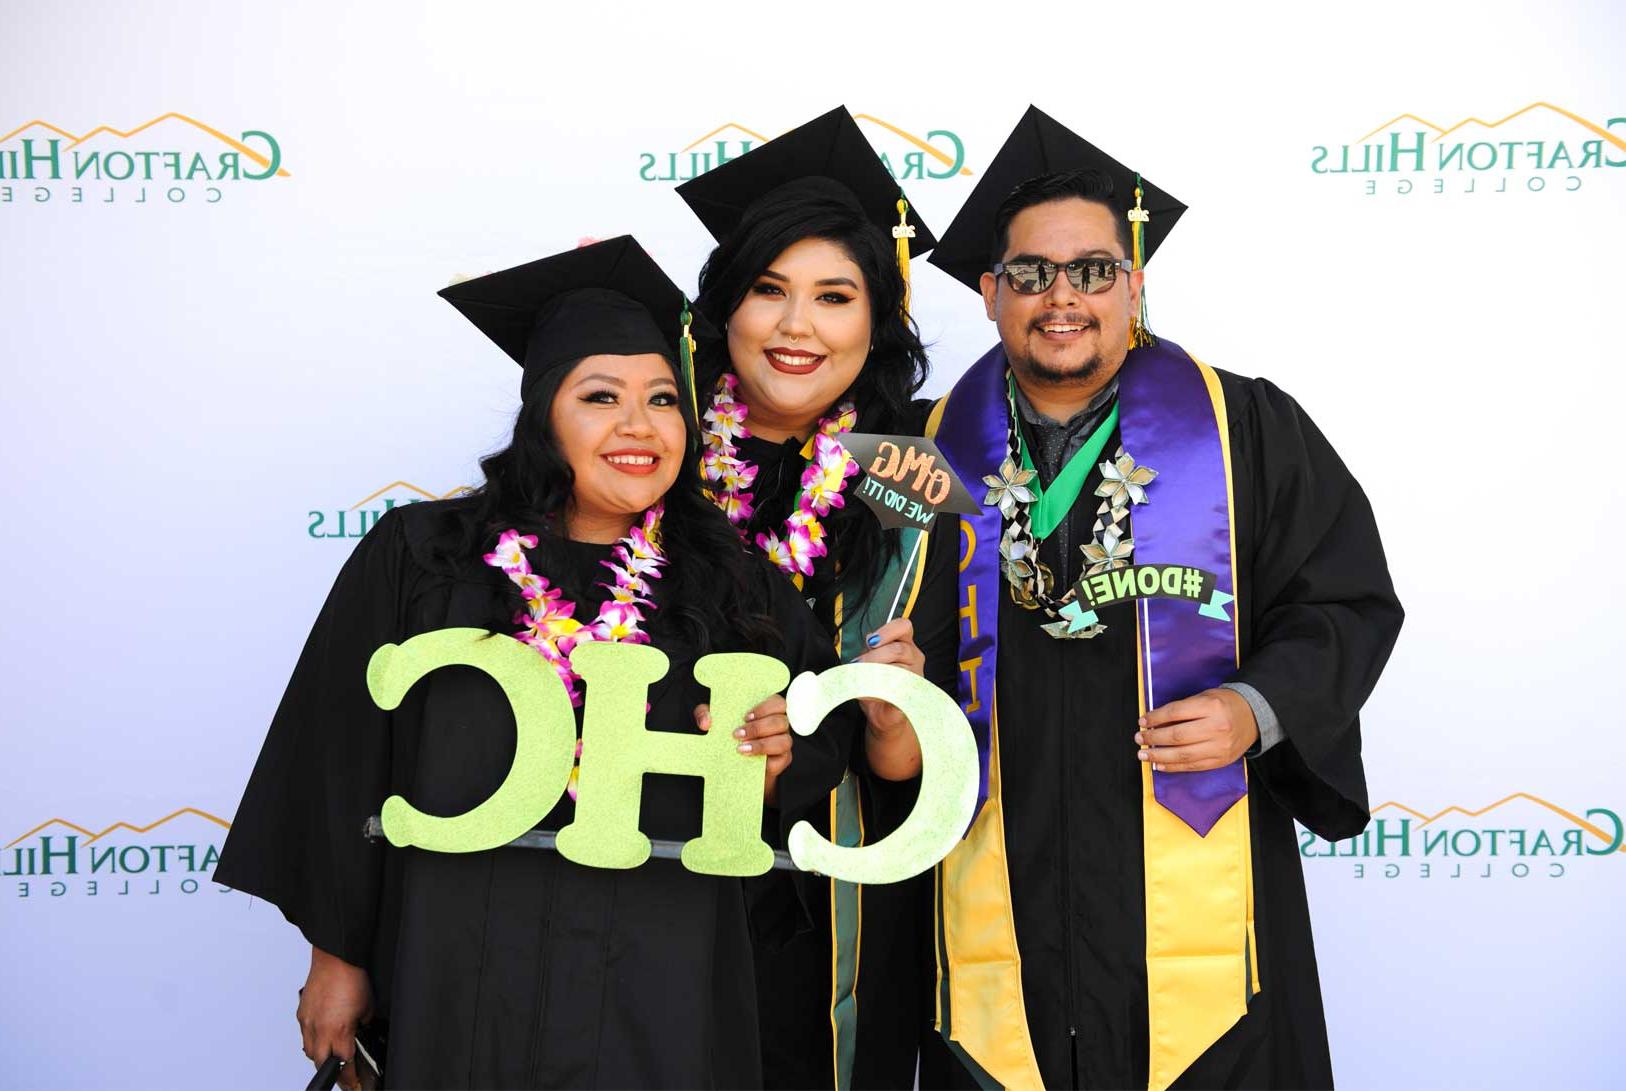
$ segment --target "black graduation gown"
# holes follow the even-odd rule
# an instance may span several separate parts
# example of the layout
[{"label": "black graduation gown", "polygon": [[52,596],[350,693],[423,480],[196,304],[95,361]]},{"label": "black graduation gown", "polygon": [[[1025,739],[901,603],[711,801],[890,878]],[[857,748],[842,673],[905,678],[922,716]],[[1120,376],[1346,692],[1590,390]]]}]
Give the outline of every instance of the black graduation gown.
[{"label": "black graduation gown", "polygon": [[[346,562],[295,668],[223,850],[216,881],[276,903],[314,945],[370,971],[378,1013],[390,1021],[386,1080],[399,1087],[748,1087],[761,1083],[746,891],[742,880],[691,873],[674,861],[654,860],[630,871],[581,867],[550,851],[507,849],[460,855],[396,849],[361,838],[362,822],[396,791],[429,813],[458,814],[490,795],[513,761],[514,716],[496,683],[471,668],[443,668],[419,683],[393,714],[375,708],[365,689],[365,664],[377,646],[448,626],[472,626],[511,634],[521,599],[505,577],[475,556],[450,567],[435,552],[466,529],[471,508],[466,500],[398,507],[381,519]],[[795,739],[794,760],[780,781],[780,804],[789,816],[824,798],[842,773],[854,721],[834,715],[816,735]],[[649,729],[694,731],[692,707],[707,697],[691,676],[695,655],[662,628],[658,609],[649,625],[654,645],[671,657],[669,674],[650,688]],[[834,657],[807,608],[765,562],[756,581],[780,630],[791,673],[833,665]],[[645,778],[640,827],[653,838],[687,839],[700,833],[701,781],[653,774]],[[578,616],[592,617],[602,600],[608,547],[559,542],[537,567],[578,603]],[[566,795],[540,826],[555,831],[570,820],[572,802]]]},{"label": "black graduation gown", "polygon": [[[930,1031],[930,986],[921,951],[929,951],[929,934],[922,908],[930,905],[931,873],[899,883],[861,886],[853,1008],[855,1030],[850,1086],[857,1088],[913,1088],[920,1042]],[[831,880],[806,881],[803,892],[812,924],[786,943],[759,943],[756,972],[764,1056],[765,1088],[834,1088],[837,1062],[832,1010],[835,997],[834,948],[838,942],[831,907]],[[759,467],[749,534],[781,526],[795,500],[804,463],[796,440],[777,444],[751,437],[740,442],[741,456]],[[865,845],[895,829],[911,808],[919,782],[889,783],[868,773],[860,730],[848,759],[857,783]],[[804,591],[833,644],[835,640],[835,595],[829,557],[820,560]],[[925,583],[952,579],[954,556],[949,552],[928,550]],[[920,399],[894,428],[898,434],[920,434],[932,402]],[[827,837],[832,836],[827,808],[808,819]],[[857,517],[872,518],[848,489],[847,500]],[[842,648],[842,660],[853,660],[864,648]],[[863,420],[859,430],[881,430],[881,426]]]},{"label": "black graduation gown", "polygon": [[[1242,664],[1233,677],[1260,690],[1280,719],[1286,738],[1250,762],[1250,805],[1261,991],[1251,999],[1247,1014],[1185,1072],[1176,1087],[1329,1087],[1332,1076],[1294,818],[1329,840],[1354,836],[1369,820],[1357,715],[1388,657],[1402,620],[1369,503],[1328,442],[1291,398],[1268,382],[1219,372],[1230,422],[1235,492]],[[1138,715],[1132,604],[1102,610],[1107,630],[1092,640],[1057,641],[1039,630],[1046,617],[1018,606],[1000,593],[998,679],[1006,839],[1028,1025],[1047,1087],[1145,1088],[1148,1076],[1141,765],[1133,739]],[[1100,473],[1092,471],[1070,516],[1072,543],[1091,541]],[[923,1068],[922,1086],[978,1086],[941,1047]],[[1051,541],[1039,555],[1060,577],[1076,580],[1082,559],[1077,552],[1064,565]],[[948,591],[933,587],[930,611],[954,610],[958,591],[952,581]]]}]

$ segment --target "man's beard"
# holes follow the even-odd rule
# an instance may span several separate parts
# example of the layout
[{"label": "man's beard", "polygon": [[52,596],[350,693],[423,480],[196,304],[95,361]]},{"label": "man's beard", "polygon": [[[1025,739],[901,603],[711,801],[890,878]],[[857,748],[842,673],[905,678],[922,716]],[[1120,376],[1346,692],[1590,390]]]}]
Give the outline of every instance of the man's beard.
[{"label": "man's beard", "polygon": [[1064,369],[1045,364],[1031,356],[1007,353],[1009,363],[1022,376],[1039,383],[1058,386],[1091,383],[1106,369],[1106,363],[1099,351],[1084,359],[1081,364]]}]

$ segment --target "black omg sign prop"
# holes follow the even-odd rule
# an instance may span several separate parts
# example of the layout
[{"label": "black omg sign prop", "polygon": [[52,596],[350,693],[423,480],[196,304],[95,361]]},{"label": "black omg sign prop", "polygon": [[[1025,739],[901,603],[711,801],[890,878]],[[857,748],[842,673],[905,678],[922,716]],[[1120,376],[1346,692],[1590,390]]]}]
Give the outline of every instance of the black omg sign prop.
[{"label": "black omg sign prop", "polygon": [[884,526],[926,530],[938,511],[975,512],[978,506],[933,441],[923,437],[852,433],[840,436],[840,441],[866,474],[853,493],[871,507]]}]

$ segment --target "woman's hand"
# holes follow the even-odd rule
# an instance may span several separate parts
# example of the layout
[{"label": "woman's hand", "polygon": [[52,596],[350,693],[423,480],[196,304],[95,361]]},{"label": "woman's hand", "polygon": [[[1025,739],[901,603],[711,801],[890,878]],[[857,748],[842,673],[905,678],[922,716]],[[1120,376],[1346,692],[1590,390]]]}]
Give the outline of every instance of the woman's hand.
[{"label": "woman's hand", "polygon": [[346,1062],[338,1081],[342,1087],[353,1090],[359,1087],[358,1077],[352,1065],[356,1027],[372,1018],[372,996],[369,978],[365,970],[313,946],[310,971],[300,997],[296,1015],[301,1029],[304,1053],[318,1067],[333,1053]]},{"label": "woman's hand", "polygon": [[[872,771],[887,780],[906,780],[920,774],[921,758],[918,741],[906,716],[891,703],[862,697],[859,702],[866,716],[866,756]],[[912,622],[905,617],[886,622],[866,639],[868,650],[854,662],[886,664],[899,667],[924,677],[925,655],[914,642]]]},{"label": "woman's hand", "polygon": [[[733,731],[740,753],[754,756],[764,756],[767,760],[764,797],[767,803],[775,805],[777,798],[777,779],[792,761],[792,737],[784,697],[775,694],[747,713],[745,722]],[[709,731],[712,723],[708,704],[700,704],[694,709],[697,727],[702,731]]]}]

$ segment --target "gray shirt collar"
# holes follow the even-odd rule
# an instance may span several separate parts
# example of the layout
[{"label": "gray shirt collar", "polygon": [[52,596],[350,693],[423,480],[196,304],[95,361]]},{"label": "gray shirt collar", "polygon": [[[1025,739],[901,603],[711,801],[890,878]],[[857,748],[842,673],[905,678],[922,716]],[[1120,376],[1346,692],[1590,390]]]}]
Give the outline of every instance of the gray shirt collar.
[{"label": "gray shirt collar", "polygon": [[1055,421],[1034,408],[1018,384],[1015,391],[1017,408],[1031,440],[1030,453],[1042,484],[1048,486],[1070,457],[1079,450],[1105,418],[1116,396],[1119,378],[1115,377],[1082,409],[1065,422]]}]

